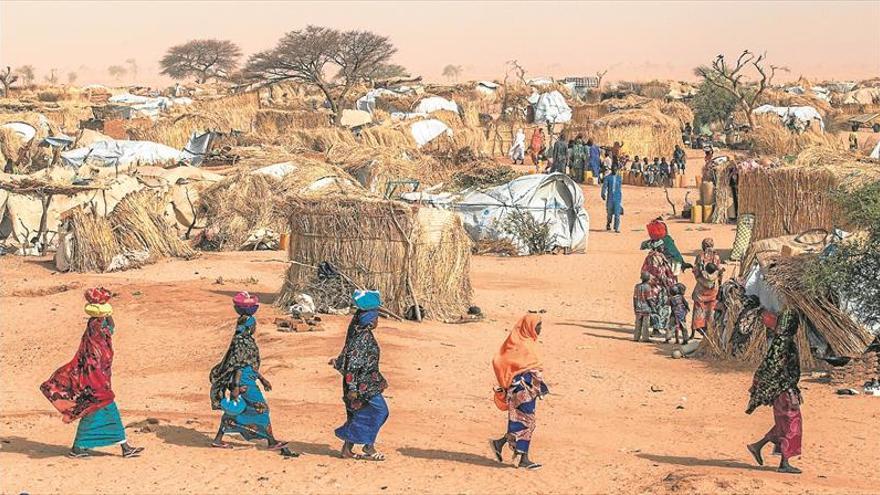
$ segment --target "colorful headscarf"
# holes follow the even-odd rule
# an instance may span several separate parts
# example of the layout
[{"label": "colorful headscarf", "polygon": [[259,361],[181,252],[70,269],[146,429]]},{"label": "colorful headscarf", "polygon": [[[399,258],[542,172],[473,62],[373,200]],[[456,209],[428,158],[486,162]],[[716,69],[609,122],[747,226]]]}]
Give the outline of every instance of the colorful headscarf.
[{"label": "colorful headscarf", "polygon": [[111,388],[111,369],[113,357],[112,336],[114,325],[112,317],[96,318],[89,319],[78,350],[72,360],[54,372],[50,378],[40,386],[41,391],[57,410],[62,413],[62,420],[67,423],[88,415],[108,405],[114,400],[115,396]]},{"label": "colorful headscarf", "polygon": [[209,377],[211,385],[210,396],[212,409],[220,410],[220,402],[224,397],[227,390],[234,385],[234,377],[236,371],[250,365],[256,372],[260,366],[260,356],[259,349],[253,336],[256,326],[256,320],[251,316],[240,316],[237,322],[235,333],[221,362],[211,369]]},{"label": "colorful headscarf", "polygon": [[797,386],[800,376],[800,368],[798,348],[794,338],[799,322],[797,314],[790,310],[785,310],[779,317],[776,326],[776,331],[768,348],[766,356],[754,375],[753,384],[750,390],[750,400],[746,411],[749,415],[758,407],[762,405],[772,405],[779,395],[791,389],[799,396],[800,392]]},{"label": "colorful headscarf", "polygon": [[108,302],[112,296],[112,293],[108,290],[102,287],[94,287],[86,290],[84,294],[86,299],[88,303],[93,304],[104,304]]},{"label": "colorful headscarf", "polygon": [[711,238],[704,238],[701,243],[703,251],[714,248],[714,240]]},{"label": "colorful headscarf", "polygon": [[543,368],[537,352],[538,342],[537,326],[541,321],[538,315],[530,313],[522,317],[512,329],[492,362],[498,385],[505,389],[509,387],[517,375],[528,370],[539,370]]}]

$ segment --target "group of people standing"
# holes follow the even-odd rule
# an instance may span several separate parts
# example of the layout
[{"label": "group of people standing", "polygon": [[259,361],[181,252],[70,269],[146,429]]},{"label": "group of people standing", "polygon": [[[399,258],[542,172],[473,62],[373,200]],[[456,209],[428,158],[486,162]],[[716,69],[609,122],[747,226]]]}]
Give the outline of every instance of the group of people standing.
[{"label": "group of people standing", "polygon": [[[702,248],[692,264],[685,263],[673,240],[666,231],[664,223],[660,233],[642,245],[649,251],[643,263],[639,283],[635,286],[633,296],[633,307],[635,315],[634,341],[650,341],[649,329],[653,335],[663,335],[666,343],[674,339],[675,343],[687,344],[698,333],[704,335],[714,322],[714,316],[718,303],[721,281],[724,270],[720,257],[714,249],[714,240],[708,237],[702,241]],[[686,287],[677,279],[682,270],[691,268],[696,282],[691,298],[693,303],[690,333],[686,321],[691,308],[685,296]],[[660,220],[655,220],[651,225],[658,225]]]},{"label": "group of people standing", "polygon": [[[92,456],[95,448],[120,444],[123,458],[139,457],[144,449],[128,443],[110,381],[113,358],[112,336],[115,330],[110,290],[98,287],[87,290],[85,310],[89,318],[77,352],[72,360],[57,370],[40,387],[43,394],[60,413],[65,423],[80,420],[69,457],[84,458]],[[233,296],[233,308],[237,315],[231,340],[221,360],[209,372],[211,408],[222,412],[218,430],[210,446],[219,449],[232,449],[232,445],[224,441],[225,435],[236,434],[247,440],[265,440],[268,449],[289,458],[301,455],[290,449],[289,443],[278,439],[273,431],[268,403],[262,391],[272,391],[272,385],[261,371],[260,349],[256,337],[256,313],[260,306],[258,297],[243,291]],[[339,455],[345,459],[384,461],[386,456],[375,448],[380,430],[389,417],[389,409],[383,394],[389,384],[380,370],[380,346],[373,332],[378,326],[381,297],[378,291],[355,291],[351,299],[355,311],[348,326],[342,350],[327,363],[340,373],[342,398],[346,415],[345,423],[334,431],[342,443]],[[509,413],[505,435],[489,443],[495,458],[503,463],[505,446],[512,450],[515,466],[535,471],[543,466],[529,459],[530,441],[536,426],[536,402],[549,392],[543,378],[543,366],[537,350],[542,323],[538,314],[530,313],[520,319],[510,332],[492,361],[497,383],[493,399],[498,408]]]},{"label": "group of people standing", "polygon": [[[548,140],[543,128],[539,127],[534,130],[527,146],[525,132],[522,128],[517,130],[508,155],[515,164],[524,164],[527,153],[536,172],[554,172],[568,174],[575,182],[583,183],[587,171],[600,180],[616,166],[620,169],[621,149],[624,143],[616,142],[611,146],[600,146],[591,139],[586,139],[580,134],[571,139],[564,130],[548,147]],[[547,165],[542,170],[541,165],[546,161]]]}]

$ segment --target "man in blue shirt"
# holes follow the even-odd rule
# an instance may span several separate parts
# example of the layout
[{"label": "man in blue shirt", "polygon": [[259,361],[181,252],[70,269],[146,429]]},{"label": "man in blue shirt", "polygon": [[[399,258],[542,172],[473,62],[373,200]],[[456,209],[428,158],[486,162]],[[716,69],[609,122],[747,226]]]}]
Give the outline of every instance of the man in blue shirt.
[{"label": "man in blue shirt", "polygon": [[602,199],[606,201],[606,230],[610,232],[612,225],[612,220],[615,232],[620,233],[620,217],[623,213],[622,200],[622,179],[619,173],[619,169],[616,165],[611,168],[611,175],[607,176],[602,183],[601,194]]}]

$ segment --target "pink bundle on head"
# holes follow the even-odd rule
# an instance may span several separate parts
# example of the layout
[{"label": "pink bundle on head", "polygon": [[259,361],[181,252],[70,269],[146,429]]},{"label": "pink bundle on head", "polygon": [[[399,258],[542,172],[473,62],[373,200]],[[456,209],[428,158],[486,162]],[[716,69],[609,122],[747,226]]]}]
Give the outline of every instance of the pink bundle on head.
[{"label": "pink bundle on head", "polygon": [[108,302],[112,295],[110,291],[102,287],[96,287],[85,290],[85,298],[89,304],[104,304]]},{"label": "pink bundle on head", "polygon": [[240,292],[233,297],[234,306],[242,308],[249,308],[259,306],[259,299],[256,295],[252,295],[245,291]]}]

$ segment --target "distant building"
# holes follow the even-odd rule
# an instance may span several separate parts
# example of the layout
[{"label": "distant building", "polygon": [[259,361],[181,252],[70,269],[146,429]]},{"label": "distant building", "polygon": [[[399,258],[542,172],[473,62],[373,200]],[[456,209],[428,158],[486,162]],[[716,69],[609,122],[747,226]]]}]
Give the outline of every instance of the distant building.
[{"label": "distant building", "polygon": [[598,77],[592,76],[587,76],[583,77],[568,77],[564,78],[561,82],[575,89],[591,89],[599,87],[599,81]]}]

